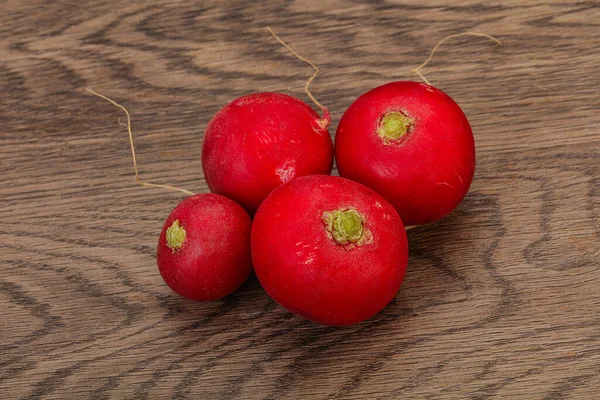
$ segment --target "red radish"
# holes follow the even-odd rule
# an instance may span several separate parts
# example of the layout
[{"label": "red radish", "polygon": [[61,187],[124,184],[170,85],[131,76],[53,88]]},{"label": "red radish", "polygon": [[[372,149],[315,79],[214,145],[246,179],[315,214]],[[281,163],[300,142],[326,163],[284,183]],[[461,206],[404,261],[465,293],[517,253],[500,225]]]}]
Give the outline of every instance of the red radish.
[{"label": "red radish", "polygon": [[157,261],[160,273],[167,284],[174,292],[189,299],[203,301],[219,299],[233,292],[245,281],[251,272],[250,241],[251,219],[243,208],[228,198],[214,194],[199,194],[187,198],[180,202],[167,218],[161,232],[157,249]]},{"label": "red radish", "polygon": [[314,175],[295,179],[275,190],[263,203],[256,214],[252,229],[252,259],[257,276],[267,293],[277,302],[295,314],[318,323],[336,326],[351,325],[367,319],[379,312],[393,299],[403,281],[408,259],[408,245],[405,229],[396,211],[385,199],[365,186],[343,178],[323,175]]},{"label": "red radish", "polygon": [[202,165],[206,182],[212,192],[224,195],[236,201],[253,214],[267,195],[278,186],[298,176],[317,174],[330,174],[333,161],[333,145],[327,129],[330,119],[327,113],[322,120],[315,111],[305,103],[288,95],[277,93],[263,92],[240,97],[222,108],[209,123],[204,135],[202,155]]},{"label": "red radish", "polygon": [[468,120],[458,105],[446,94],[430,85],[408,81],[400,81],[387,84],[371,90],[359,97],[345,112],[336,131],[335,148],[336,161],[340,175],[364,184],[378,192],[394,206],[406,225],[417,225],[433,222],[449,214],[464,199],[473,178],[475,166],[475,152],[474,139]]},{"label": "red radish", "polygon": [[219,299],[231,293],[245,281],[251,272],[250,239],[251,219],[242,207],[226,197],[215,194],[204,194],[196,195],[188,190],[168,185],[145,182],[140,180],[132,132],[130,115],[126,108],[113,100],[90,89],[85,89],[90,93],[106,100],[122,110],[126,115],[136,183],[141,186],[161,188],[180,191],[192,195],[179,203],[166,220],[160,235],[157,250],[157,262],[159,270],[164,280],[171,289],[180,295],[189,299],[202,301]]}]

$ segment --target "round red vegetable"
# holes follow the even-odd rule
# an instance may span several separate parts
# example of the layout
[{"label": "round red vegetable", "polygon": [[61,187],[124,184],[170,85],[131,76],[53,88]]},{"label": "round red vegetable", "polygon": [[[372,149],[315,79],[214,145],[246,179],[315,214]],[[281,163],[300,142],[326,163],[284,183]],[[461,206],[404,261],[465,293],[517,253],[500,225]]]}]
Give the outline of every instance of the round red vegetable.
[{"label": "round red vegetable", "polygon": [[369,318],[379,312],[393,299],[403,281],[408,259],[408,247],[405,229],[396,211],[384,198],[365,186],[343,178],[323,175],[315,175],[295,179],[275,190],[263,203],[256,214],[252,229],[252,257],[255,271],[266,292],[278,303],[295,314],[321,324],[339,326],[354,324]]},{"label": "round red vegetable", "polygon": [[219,299],[233,292],[245,281],[251,272],[250,241],[251,219],[243,208],[228,198],[214,194],[199,194],[187,198],[180,202],[167,218],[160,235],[157,250],[157,261],[160,273],[167,284],[174,292],[189,299],[203,301]]},{"label": "round red vegetable", "polygon": [[433,222],[447,215],[462,201],[468,190],[474,174],[475,164],[475,152],[474,139],[468,120],[460,108],[448,95],[430,85],[401,80],[378,87],[360,96],[345,112],[337,129],[335,141],[336,160],[340,175],[364,184],[378,192],[394,206],[407,226]]},{"label": "round red vegetable", "polygon": [[333,145],[327,129],[330,119],[328,112],[322,118],[307,104],[293,97],[278,93],[264,92],[240,97],[223,107],[208,124],[203,140],[202,165],[206,182],[212,192],[224,195],[236,201],[253,214],[269,193],[281,184],[299,176],[315,174],[330,174],[333,161]]}]

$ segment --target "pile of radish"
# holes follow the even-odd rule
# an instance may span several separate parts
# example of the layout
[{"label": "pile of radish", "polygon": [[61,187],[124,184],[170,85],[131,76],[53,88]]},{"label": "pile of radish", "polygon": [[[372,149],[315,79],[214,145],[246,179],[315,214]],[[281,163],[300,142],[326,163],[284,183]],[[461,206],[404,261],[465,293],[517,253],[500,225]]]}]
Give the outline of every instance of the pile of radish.
[{"label": "pile of radish", "polygon": [[[335,157],[341,178],[330,176],[334,152],[328,131],[329,117],[321,118],[305,103],[292,97],[275,93],[259,93],[241,97],[224,106],[209,123],[203,139],[202,164],[206,181],[213,194],[196,195],[182,201],[166,220],[158,245],[157,260],[163,279],[178,295],[197,300],[217,299],[234,291],[250,274],[250,258],[260,283],[273,299],[291,312],[314,322],[335,326],[352,325],[378,314],[394,297],[402,284],[408,261],[408,244],[404,224],[417,225],[434,222],[451,212],[466,195],[474,174],[475,160],[474,140],[468,120],[457,104],[443,92],[427,84],[403,81],[380,86],[359,97],[343,115],[335,136]],[[169,241],[178,232],[183,232],[183,238]],[[250,215],[255,217],[250,231]]]},{"label": "pile of radish", "polygon": [[[166,219],[158,241],[157,260],[160,273],[169,287],[181,296],[198,301],[217,300],[235,291],[254,270],[262,286],[271,298],[291,312],[311,321],[332,326],[351,325],[368,319],[386,307],[400,289],[408,264],[408,243],[405,227],[431,223],[449,214],[464,199],[473,178],[475,167],[474,139],[468,120],[458,105],[446,94],[428,84],[406,81],[392,82],[373,89],[359,97],[344,113],[335,134],[335,149],[328,130],[331,118],[328,111],[308,92],[308,85],[319,73],[318,68],[300,56],[274,35],[289,50],[316,70],[306,85],[306,92],[322,111],[321,117],[307,104],[293,97],[277,93],[255,93],[238,98],[223,107],[207,125],[202,144],[202,169],[211,193],[194,195],[183,200]],[[330,176],[335,157],[340,177]]]}]

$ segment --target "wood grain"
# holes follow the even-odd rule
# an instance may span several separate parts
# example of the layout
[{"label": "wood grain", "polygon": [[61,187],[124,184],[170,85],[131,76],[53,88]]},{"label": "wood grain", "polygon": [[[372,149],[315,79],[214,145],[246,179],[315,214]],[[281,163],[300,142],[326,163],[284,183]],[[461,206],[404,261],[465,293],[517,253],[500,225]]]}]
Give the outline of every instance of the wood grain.
[{"label": "wood grain", "polygon": [[[291,0],[274,2],[218,1],[189,2],[4,0],[0,17],[0,297],[0,399],[284,399],[476,399],[499,398],[542,399],[597,399],[600,388],[600,145],[598,107],[600,100],[600,5],[594,1],[417,1]],[[312,91],[332,111],[334,129],[347,106],[362,92],[391,80],[416,79],[409,71],[421,63],[438,40],[447,35],[468,30],[488,33],[502,39],[504,48],[481,38],[458,38],[444,45],[424,72],[431,82],[454,97],[470,119],[476,136],[478,155],[477,173],[468,197],[452,215],[439,223],[410,230],[411,259],[405,283],[393,303],[375,318],[356,326],[340,329],[317,326],[291,315],[268,298],[254,277],[234,294],[219,302],[195,303],[178,298],[162,283],[155,264],[155,245],[163,220],[181,198],[180,194],[134,186],[126,131],[116,123],[120,111],[83,91],[88,86],[124,104],[132,114],[142,177],[151,181],[176,185],[198,192],[207,191],[200,168],[200,140],[207,121],[226,102],[253,91],[281,91],[308,101],[301,89],[311,69],[293,58],[263,30],[267,24],[323,70]]]}]

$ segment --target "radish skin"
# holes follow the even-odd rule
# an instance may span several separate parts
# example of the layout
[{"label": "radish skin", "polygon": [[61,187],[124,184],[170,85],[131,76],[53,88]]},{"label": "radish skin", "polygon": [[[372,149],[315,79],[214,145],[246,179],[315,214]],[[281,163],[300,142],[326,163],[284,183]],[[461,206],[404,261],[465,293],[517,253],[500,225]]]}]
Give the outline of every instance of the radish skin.
[{"label": "radish skin", "polygon": [[408,246],[406,233],[401,220],[392,206],[379,195],[365,186],[340,177],[314,175],[295,179],[279,187],[263,202],[254,219],[252,230],[252,259],[257,276],[267,293],[277,302],[290,311],[304,318],[324,325],[341,326],[359,323],[378,313],[393,299],[403,280],[408,260]]},{"label": "radish skin", "polygon": [[408,81],[391,82],[371,90],[359,97],[344,113],[337,130],[335,140],[336,163],[341,176],[357,181],[373,189],[387,199],[396,209],[406,225],[417,225],[435,222],[450,213],[464,198],[471,184],[475,169],[475,147],[473,135],[468,120],[458,105],[447,95],[438,89],[426,84]]},{"label": "radish skin", "polygon": [[179,203],[167,218],[160,235],[157,250],[157,263],[162,278],[173,291],[186,298],[199,301],[217,300],[235,291],[248,277],[251,272],[250,241],[251,219],[243,208],[228,198],[214,194],[200,194],[186,198]]},{"label": "radish skin", "polygon": [[296,177],[315,174],[330,174],[333,162],[333,144],[328,132],[329,118],[328,112],[324,115],[325,121],[307,104],[293,97],[279,93],[263,92],[240,97],[221,109],[208,124],[203,140],[202,165],[206,181],[211,191],[228,197],[240,203],[252,216],[264,199],[278,186],[291,180]]}]

